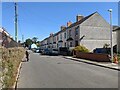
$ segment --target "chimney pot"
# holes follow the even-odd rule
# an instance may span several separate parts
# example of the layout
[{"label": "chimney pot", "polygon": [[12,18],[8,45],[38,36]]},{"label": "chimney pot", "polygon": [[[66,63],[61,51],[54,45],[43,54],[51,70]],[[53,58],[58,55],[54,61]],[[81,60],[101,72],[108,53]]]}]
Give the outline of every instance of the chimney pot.
[{"label": "chimney pot", "polygon": [[67,27],[63,25],[62,27],[61,25],[61,30],[63,30]]},{"label": "chimney pot", "polygon": [[53,36],[53,33],[50,33],[50,36]]},{"label": "chimney pot", "polygon": [[68,22],[67,23],[67,27],[68,27],[73,23],[70,21]]},{"label": "chimney pot", "polygon": [[81,15],[77,15],[76,18],[76,22],[79,21],[85,17]]}]

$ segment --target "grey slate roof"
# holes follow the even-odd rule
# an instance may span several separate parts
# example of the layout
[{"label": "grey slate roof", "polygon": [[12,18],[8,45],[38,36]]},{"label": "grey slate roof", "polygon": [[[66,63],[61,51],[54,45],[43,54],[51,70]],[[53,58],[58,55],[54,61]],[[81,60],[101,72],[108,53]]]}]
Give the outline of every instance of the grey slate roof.
[{"label": "grey slate roof", "polygon": [[82,23],[89,18],[96,13],[97,13],[99,12],[95,12],[85,17],[79,21],[76,22],[72,24],[68,27],[54,34],[54,36],[57,35],[67,29],[73,27]]},{"label": "grey slate roof", "polygon": [[[73,27],[82,23],[85,21],[89,18],[96,13],[99,13],[97,11],[85,17],[79,21],[76,22],[72,24],[68,27],[64,29],[59,31],[52,36],[54,36],[58,35],[60,33],[65,31],[63,30],[65,30],[69,28]],[[48,36],[47,38],[43,39],[45,40],[49,38]]]},{"label": "grey slate roof", "polygon": [[120,27],[118,26],[113,26],[113,31],[115,31],[120,30]]},{"label": "grey slate roof", "polygon": [[89,18],[96,13],[97,13],[99,12],[95,12],[85,17],[79,21],[72,24],[68,27],[66,29],[70,28],[82,23]]}]

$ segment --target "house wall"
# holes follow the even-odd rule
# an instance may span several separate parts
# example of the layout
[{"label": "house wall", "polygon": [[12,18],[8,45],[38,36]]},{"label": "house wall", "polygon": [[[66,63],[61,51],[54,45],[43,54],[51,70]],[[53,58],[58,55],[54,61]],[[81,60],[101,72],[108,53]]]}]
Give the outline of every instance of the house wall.
[{"label": "house wall", "polygon": [[117,30],[117,39],[118,51],[120,54],[120,30]]},{"label": "house wall", "polygon": [[[72,47],[75,47],[75,41],[74,43],[75,33],[75,27],[74,27],[67,29],[67,39],[70,37],[74,40],[68,41],[67,42],[67,47],[70,47],[70,42],[72,42]],[[71,30],[71,36],[69,35],[69,31]]]},{"label": "house wall", "polygon": [[117,45],[117,32],[113,31],[112,35],[113,34],[112,38],[113,38],[112,42],[113,40],[113,46]]},{"label": "house wall", "polygon": [[[62,30],[62,39],[63,43],[62,41],[62,47],[65,47],[65,43],[67,39],[67,34],[65,29],[63,32]],[[66,34],[66,39],[64,36],[65,32]]]},{"label": "house wall", "polygon": [[78,38],[81,38],[84,34],[85,36],[79,43],[85,46],[91,51],[92,51],[96,48],[102,48],[104,44],[110,44],[110,25],[97,13],[95,14],[85,21],[80,25],[80,37]]},{"label": "house wall", "polygon": [[[70,46],[70,42],[72,42],[72,47],[75,47],[75,43],[76,39],[79,43],[77,44],[82,45],[83,45],[87,47],[90,51],[92,51],[96,48],[101,48],[106,44],[110,44],[110,26],[108,22],[106,22],[102,16],[97,13],[95,13],[83,22],[80,24],[70,28],[68,27],[70,26],[67,26],[68,28],[65,30],[61,32],[59,32],[54,36],[52,37],[56,37],[56,41],[55,39],[56,43],[54,45],[53,43],[53,48],[65,47],[65,43],[66,41],[66,46],[68,47]],[[120,47],[120,40],[116,41],[116,33],[114,31],[113,34],[113,47],[118,41],[119,45],[118,47]],[[46,45],[45,44],[46,49],[48,47],[47,43],[52,42],[51,40],[53,39],[48,38],[45,43]],[[69,32],[71,29],[71,37],[74,39],[71,41],[67,41],[67,40],[69,37]],[[79,26],[78,34],[76,37],[75,32],[76,27],[77,27]],[[62,43],[58,41],[60,41],[61,33],[62,35],[62,41],[63,41]],[[66,31],[66,38],[64,38],[64,34]],[[117,39],[120,38],[120,37],[118,37],[117,38]],[[119,34],[118,36],[120,35],[120,31]]]},{"label": "house wall", "polygon": [[[63,38],[64,36],[64,47],[67,47],[67,40],[66,42],[67,38],[67,30],[65,30],[64,33]],[[65,34],[66,32],[66,36]],[[65,45],[65,43],[66,43],[66,44]]]}]

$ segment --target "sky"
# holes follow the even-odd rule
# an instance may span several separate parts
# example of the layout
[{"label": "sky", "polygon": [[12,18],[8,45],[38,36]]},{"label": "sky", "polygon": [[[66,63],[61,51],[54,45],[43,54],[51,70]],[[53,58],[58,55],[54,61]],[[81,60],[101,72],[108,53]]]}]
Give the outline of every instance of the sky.
[{"label": "sky", "polygon": [[[64,25],[66,26],[68,21],[70,21],[74,23],[76,20],[76,15],[80,15],[87,16],[97,11],[109,24],[110,19],[110,15],[108,11],[106,10],[111,9],[113,10],[112,15],[112,24],[114,25],[118,25],[118,3],[116,2],[18,2],[18,40],[21,40],[22,42],[22,35],[24,35],[24,41],[28,38],[30,38],[37,37],[39,41],[40,41],[49,36],[50,33],[55,33],[59,31],[60,30],[60,26]],[[14,3],[12,2],[3,2],[2,5],[2,25],[13,37],[13,38],[15,37],[14,22]]]}]

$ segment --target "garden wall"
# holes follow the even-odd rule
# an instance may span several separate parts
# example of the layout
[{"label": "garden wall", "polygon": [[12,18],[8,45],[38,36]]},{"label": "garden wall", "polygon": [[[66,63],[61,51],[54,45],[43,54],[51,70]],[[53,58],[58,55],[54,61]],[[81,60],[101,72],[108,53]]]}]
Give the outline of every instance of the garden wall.
[{"label": "garden wall", "polygon": [[108,54],[104,54],[90,53],[85,53],[77,51],[76,52],[74,56],[77,58],[86,59],[99,62],[110,62],[110,59]]}]

